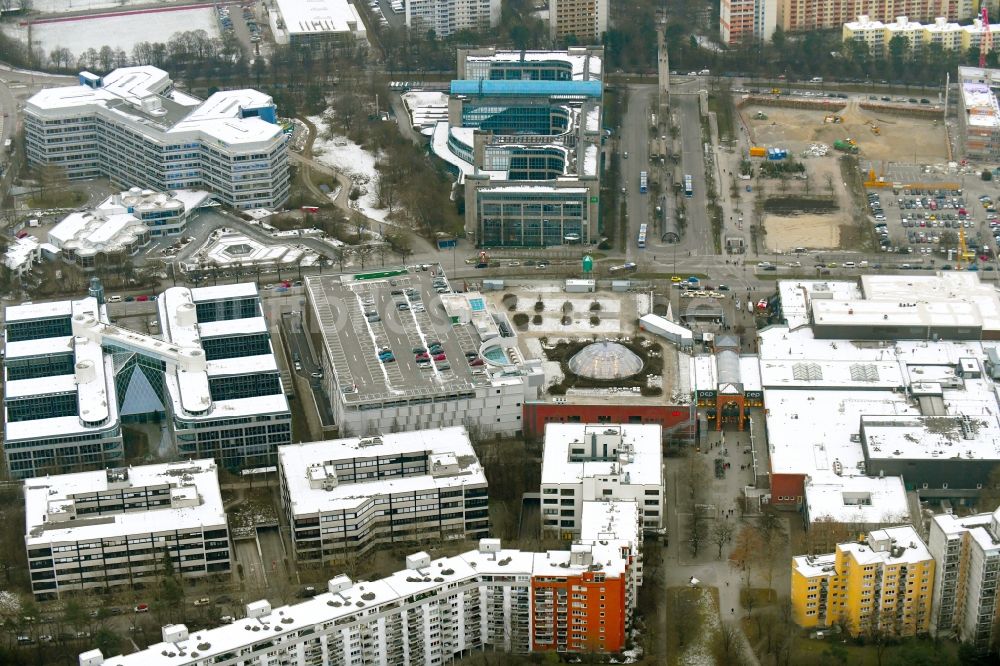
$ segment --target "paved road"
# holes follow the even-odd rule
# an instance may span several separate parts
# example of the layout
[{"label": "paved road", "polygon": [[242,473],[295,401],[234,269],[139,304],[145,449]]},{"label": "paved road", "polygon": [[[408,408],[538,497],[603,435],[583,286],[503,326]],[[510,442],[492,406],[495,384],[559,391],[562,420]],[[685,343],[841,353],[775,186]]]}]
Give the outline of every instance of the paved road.
[{"label": "paved road", "polygon": [[618,186],[626,188],[627,226],[625,242],[626,260],[635,261],[641,259],[645,251],[638,248],[636,242],[640,224],[652,222],[651,213],[650,195],[641,193],[639,185],[641,171],[649,171],[649,149],[650,104],[656,87],[648,85],[629,86],[628,106],[620,136],[621,159],[619,163],[623,182]]},{"label": "paved road", "polygon": [[242,565],[245,587],[250,598],[258,598],[253,595],[267,589],[267,578],[268,572],[262,564],[257,548],[257,541],[249,539],[234,540],[234,551],[236,562]]},{"label": "paved road", "polygon": [[4,173],[0,181],[0,200],[4,197],[9,190],[15,170],[6,168],[9,156],[1,148],[8,139],[13,139],[20,125],[20,108],[24,101],[41,88],[76,83],[75,77],[52,75],[12,68],[0,63],[0,125],[0,153],[2,157],[0,161],[4,166]]},{"label": "paved road", "polygon": [[681,247],[699,255],[715,254],[707,208],[705,173],[704,146],[701,129],[698,98],[696,94],[672,94],[671,100],[673,112],[681,132],[681,166],[679,178],[691,174],[694,185],[694,196],[685,200],[687,225],[686,232]]}]

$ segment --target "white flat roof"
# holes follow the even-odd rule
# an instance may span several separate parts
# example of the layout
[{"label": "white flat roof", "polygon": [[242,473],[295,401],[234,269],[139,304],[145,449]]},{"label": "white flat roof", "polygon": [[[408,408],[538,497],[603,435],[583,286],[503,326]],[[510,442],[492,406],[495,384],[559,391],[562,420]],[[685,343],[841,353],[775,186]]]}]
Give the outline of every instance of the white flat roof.
[{"label": "white flat roof", "polygon": [[63,353],[72,353],[73,349],[73,336],[59,336],[48,338],[10,342],[5,343],[5,355],[7,359],[38,356]]},{"label": "white flat roof", "polygon": [[5,322],[13,322],[39,319],[71,316],[73,309],[71,300],[62,300],[54,301],[7,306],[5,310]]},{"label": "white flat roof", "polygon": [[356,8],[345,0],[275,0],[276,5],[284,21],[286,30],[292,35],[351,32],[359,32],[363,35],[365,30]]},{"label": "white flat roof", "polygon": [[1000,551],[1000,544],[994,540],[991,530],[996,522],[1000,520],[1000,508],[991,513],[983,513],[961,517],[950,514],[943,514],[935,515],[932,519],[946,536],[955,536],[967,531],[982,549],[988,552]]},{"label": "white flat roof", "polygon": [[[448,427],[380,435],[376,438],[350,438],[282,446],[278,448],[279,465],[295,515],[348,509],[362,504],[373,497],[417,490],[486,484],[486,478],[464,427]],[[329,474],[336,475],[334,467],[338,462],[348,462],[356,458],[372,458],[407,454],[428,453],[428,467],[433,468],[432,456],[446,456],[442,461],[454,465],[454,473],[434,474],[432,468],[427,475],[387,477],[378,479],[338,483],[330,490],[311,486],[310,477],[321,480]]]},{"label": "white flat roof", "polygon": [[[659,424],[575,424],[549,423],[545,425],[544,447],[541,480],[542,485],[571,484],[580,483],[584,477],[605,476],[615,473],[620,474],[623,484],[640,485],[662,485],[662,430]],[[589,454],[592,434],[602,439],[609,430],[608,440],[620,438],[622,446],[617,457],[606,461],[594,460],[579,462],[569,461],[571,446],[575,444],[585,449],[585,455]],[[598,442],[598,454],[602,453],[603,445]],[[609,453],[613,444],[609,441]]]},{"label": "white flat roof", "polygon": [[196,303],[224,299],[243,297],[255,297],[260,294],[255,283],[251,282],[242,282],[242,283],[190,288],[192,300]]},{"label": "white flat roof", "polygon": [[618,500],[614,501],[582,501],[581,518],[581,529],[578,540],[596,542],[614,540],[621,540],[639,544],[641,533],[638,503],[634,500]]},{"label": "white flat roof", "polygon": [[839,462],[843,476],[855,476],[864,474],[864,455],[860,441],[856,441],[859,435],[861,417],[866,414],[919,414],[917,408],[911,405],[906,396],[886,390],[864,392],[845,390],[765,390],[765,399],[769,454],[772,473],[799,474],[808,475],[817,481],[835,481],[838,476],[835,472],[835,463]]},{"label": "white flat roof", "polygon": [[965,120],[970,126],[994,128],[1000,126],[1000,107],[995,96],[988,85],[979,83],[961,83],[960,88],[963,100],[963,105],[966,110]]},{"label": "white flat roof", "polygon": [[793,557],[793,568],[802,575],[808,578],[825,575],[832,576],[836,574],[835,567],[836,557],[835,553],[825,553],[827,554],[797,556]]},{"label": "white flat roof", "polygon": [[805,501],[810,522],[823,520],[860,525],[895,524],[908,522],[911,518],[906,492],[902,479],[894,476],[888,477],[845,476],[823,481],[806,480],[805,489]]},{"label": "white flat roof", "polygon": [[889,565],[925,562],[932,559],[927,547],[912,526],[905,525],[875,530],[869,533],[869,540],[889,540],[893,545],[903,549],[894,554],[891,549],[881,550],[875,550],[867,543],[858,543],[854,542],[838,544],[838,548],[843,552],[853,554],[859,564],[873,564],[880,563]]},{"label": "white flat roof", "polygon": [[[174,643],[156,643],[139,652],[104,659],[104,666],[171,666],[206,662],[262,640],[264,636],[289,635],[354,616],[360,620],[384,604],[399,601],[415,595],[447,589],[451,585],[476,582],[486,577],[502,576],[505,582],[497,581],[492,584],[530,588],[532,576],[556,576],[563,578],[594,570],[588,565],[575,564],[570,561],[570,550],[535,553],[505,549],[483,553],[481,548],[455,556],[428,561],[428,566],[401,570],[376,581],[353,581],[342,574],[329,582],[338,592],[323,592],[301,603],[272,608],[270,614],[255,618],[246,618],[212,629],[190,631],[188,639]],[[623,576],[627,562],[622,558],[622,542],[610,542],[605,545],[595,544],[582,547],[591,550],[593,565],[612,579]],[[177,657],[178,649],[190,656]]]},{"label": "white flat roof", "polygon": [[214,461],[210,459],[122,468],[128,473],[128,481],[120,486],[124,488],[169,485],[181,491],[179,504],[192,504],[188,506],[169,506],[116,514],[95,515],[83,514],[70,521],[55,521],[50,513],[63,511],[73,504],[73,496],[105,491],[116,484],[110,482],[106,470],[31,478],[24,481],[26,545],[53,544],[211,526],[225,525],[226,521]]},{"label": "white flat roof", "polygon": [[572,66],[572,74],[573,80],[579,80],[600,79],[602,72],[602,58],[597,55],[571,51],[497,51],[488,55],[467,54],[466,62],[484,61],[501,62],[517,62],[521,61],[534,62],[569,62]]},{"label": "white flat roof", "polygon": [[[208,138],[230,145],[270,141],[281,136],[283,128],[256,117],[240,118],[242,108],[258,108],[272,105],[271,97],[255,90],[229,90],[217,92],[202,103],[187,94],[175,95],[171,89],[172,83],[167,72],[152,66],[118,68],[103,77],[103,87],[93,88],[81,84],[70,86],[43,89],[28,100],[26,107],[44,114],[48,110],[101,107],[110,115],[129,119],[161,134],[162,140],[172,140],[171,134],[179,135],[198,131]],[[153,100],[159,111],[152,112],[143,106]]]},{"label": "white flat roof", "polygon": [[1000,427],[997,422],[997,405],[994,399],[991,412],[980,414],[963,422],[961,417],[969,414],[942,416],[899,416],[895,417],[871,416],[862,416],[862,428],[870,459],[937,459],[1000,460]]},{"label": "white flat roof", "polygon": [[255,317],[199,323],[198,328],[199,336],[202,341],[216,337],[225,337],[260,333],[264,333],[268,331],[267,323],[264,317]]}]

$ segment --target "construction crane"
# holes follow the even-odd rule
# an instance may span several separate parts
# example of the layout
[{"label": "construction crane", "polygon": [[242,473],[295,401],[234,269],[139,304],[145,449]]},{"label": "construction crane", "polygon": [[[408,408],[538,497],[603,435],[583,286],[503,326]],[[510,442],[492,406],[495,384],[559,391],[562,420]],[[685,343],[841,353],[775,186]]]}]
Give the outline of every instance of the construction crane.
[{"label": "construction crane", "polygon": [[969,250],[966,240],[965,232],[964,228],[960,226],[958,230],[958,250],[956,254],[956,268],[960,270],[964,267],[964,262],[969,262],[970,265],[975,264],[976,255]]},{"label": "construction crane", "polygon": [[992,49],[992,39],[987,8],[984,3],[981,9],[981,19],[983,31],[980,45],[979,64],[979,68],[985,68],[986,64],[986,59],[987,53]]}]

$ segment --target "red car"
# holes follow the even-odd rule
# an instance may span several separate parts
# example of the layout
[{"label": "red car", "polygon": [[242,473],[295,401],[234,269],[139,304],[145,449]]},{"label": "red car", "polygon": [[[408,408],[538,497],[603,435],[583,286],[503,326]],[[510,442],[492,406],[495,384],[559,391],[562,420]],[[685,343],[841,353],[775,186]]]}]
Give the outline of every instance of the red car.
[{"label": "red car", "polygon": [[472,366],[483,366],[484,362],[482,358],[475,358],[471,360],[470,359],[469,365]]},{"label": "red car", "polygon": [[442,361],[446,360],[446,356],[444,353],[440,353],[433,356],[433,360],[436,361]]},{"label": "red car", "polygon": [[419,361],[425,360],[429,360],[429,355],[426,353],[418,353],[416,356],[416,360]]},{"label": "red car", "polygon": [[140,295],[135,298],[135,301],[140,302],[145,302],[149,300],[149,296],[145,295]]}]

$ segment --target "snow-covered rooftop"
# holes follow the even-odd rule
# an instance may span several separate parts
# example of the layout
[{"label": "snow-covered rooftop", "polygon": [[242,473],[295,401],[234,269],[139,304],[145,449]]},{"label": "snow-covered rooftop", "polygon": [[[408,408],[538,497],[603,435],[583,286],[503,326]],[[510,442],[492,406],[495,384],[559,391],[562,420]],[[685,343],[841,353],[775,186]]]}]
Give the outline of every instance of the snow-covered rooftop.
[{"label": "snow-covered rooftop", "polygon": [[622,484],[643,485],[662,485],[662,428],[656,424],[592,424],[548,423],[545,427],[545,434],[541,481],[543,485],[572,484],[581,483],[586,477],[619,475]]},{"label": "snow-covered rooftop", "polygon": [[932,519],[947,537],[952,537],[967,532],[973,540],[977,542],[983,550],[995,552],[1000,551],[1000,540],[994,537],[1000,537],[996,527],[1000,524],[1000,508],[991,513],[984,513],[960,517],[952,514],[943,514],[935,515]]},{"label": "snow-covered rooftop", "polygon": [[851,542],[837,545],[842,552],[852,554],[858,563],[863,565],[880,563],[884,565],[911,564],[930,561],[932,558],[926,545],[911,525],[905,525],[871,531],[865,543]]},{"label": "snow-covered rooftop", "polygon": [[557,62],[563,62],[571,64],[573,80],[587,80],[600,79],[602,75],[602,58],[583,49],[572,48],[566,51],[494,51],[485,55],[470,53],[466,55],[466,63],[483,62],[530,62],[534,63]]},{"label": "snow-covered rooftop", "polygon": [[286,31],[292,35],[304,35],[328,33],[353,33],[359,36],[365,36],[365,27],[354,5],[344,0],[274,0],[284,22]]},{"label": "snow-covered rooftop", "polygon": [[[574,557],[570,550],[534,553],[500,548],[499,540],[483,539],[479,548],[456,556],[432,560],[423,552],[407,557],[408,567],[376,581],[353,581],[343,574],[328,581],[328,590],[300,603],[272,608],[259,602],[247,605],[269,611],[258,617],[249,617],[212,629],[193,631],[182,641],[154,643],[143,651],[104,659],[103,666],[188,666],[213,661],[222,656],[261,641],[264,636],[302,635],[306,632],[323,633],[335,622],[346,623],[349,618],[361,620],[386,604],[397,603],[418,595],[425,596],[460,585],[482,583],[496,585],[529,587],[532,576],[558,576],[562,578],[597,570],[614,579],[625,575],[627,564],[620,541],[573,545],[584,557]],[[506,582],[494,581],[500,575]]]},{"label": "snow-covered rooftop", "polygon": [[[24,481],[26,545],[53,544],[105,538],[225,525],[226,520],[214,461],[210,459],[198,460],[31,478]],[[169,503],[143,511],[84,513],[76,514],[76,504],[93,499],[93,494],[119,489],[123,492],[168,487]]]},{"label": "snow-covered rooftop", "polygon": [[[349,509],[365,503],[374,497],[407,492],[470,485],[486,485],[485,476],[465,429],[461,426],[385,434],[378,437],[352,438],[279,446],[278,455],[284,486],[296,515]],[[427,456],[427,473],[413,476],[390,476],[368,480],[338,480],[337,465],[363,459],[374,459],[405,454]]]},{"label": "snow-covered rooftop", "polygon": [[203,102],[183,93],[176,94],[167,72],[149,65],[119,68],[104,76],[101,85],[94,87],[82,84],[44,89],[32,96],[24,106],[29,113],[44,116],[48,111],[73,109],[88,110],[101,110],[110,116],[129,120],[149,133],[159,133],[163,142],[181,141],[188,137],[201,137],[227,146],[268,142],[282,135],[282,127],[257,117],[243,117],[243,110],[274,106],[271,97],[255,90],[229,90],[217,92]]},{"label": "snow-covered rooftop", "polygon": [[825,520],[856,525],[900,524],[910,521],[910,511],[903,480],[899,477],[843,476],[834,480],[822,481],[807,480],[805,487],[805,499],[809,521]]}]

